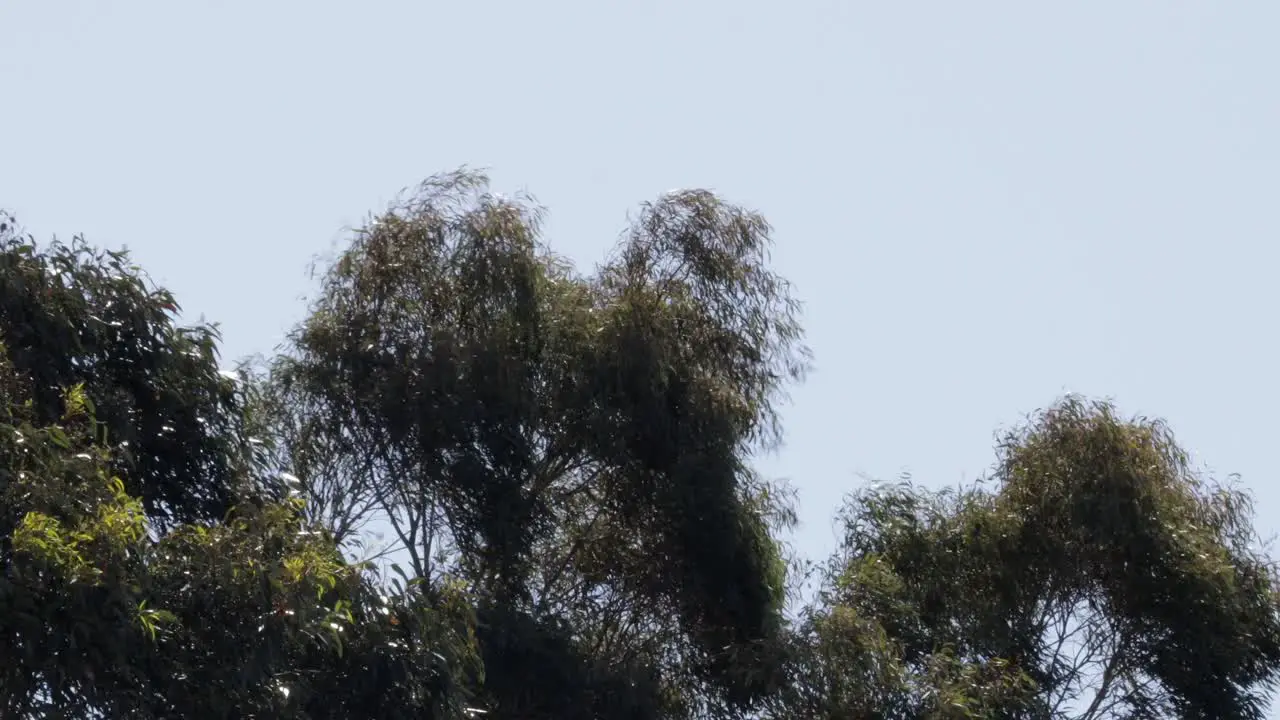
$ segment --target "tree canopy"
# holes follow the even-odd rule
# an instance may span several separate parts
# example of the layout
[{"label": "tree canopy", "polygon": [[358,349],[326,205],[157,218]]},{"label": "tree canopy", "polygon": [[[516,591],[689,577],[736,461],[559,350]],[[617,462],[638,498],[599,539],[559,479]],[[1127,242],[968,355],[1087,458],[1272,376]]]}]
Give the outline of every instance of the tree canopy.
[{"label": "tree canopy", "polygon": [[150,518],[159,524],[220,519],[230,507],[243,448],[237,446],[240,430],[235,386],[220,375],[217,363],[217,334],[214,326],[177,326],[173,320],[179,308],[170,292],[153,286],[123,252],[101,251],[77,237],[69,244],[55,243],[39,250],[31,238],[20,235],[12,218],[0,217],[0,312],[8,363],[27,382],[32,422],[52,423],[63,414],[62,392],[81,383],[96,408],[95,420],[114,449],[112,459],[131,493],[141,498]]},{"label": "tree canopy", "polygon": [[[375,513],[389,522],[417,578],[459,578],[472,590],[483,613],[480,636],[488,667],[512,665],[514,677],[580,665],[585,676],[558,679],[595,698],[597,683],[650,689],[653,713],[677,697],[706,711],[747,705],[773,681],[769,647],[781,636],[785,578],[780,548],[761,509],[770,488],[750,469],[749,453],[778,439],[778,402],[788,381],[801,377],[808,362],[788,285],[765,264],[771,231],[764,219],[702,191],[672,193],[642,207],[610,261],[587,277],[550,251],[539,235],[540,210],[527,201],[489,194],[482,175],[459,173],[431,179],[407,200],[365,225],[322,276],[321,294],[287,352],[271,367],[269,387],[290,438],[284,462],[303,468],[322,503],[315,510],[342,536]],[[543,706],[518,682],[488,673],[494,703],[520,718]],[[553,662],[548,655],[577,654],[592,646],[591,656]]]},{"label": "tree canopy", "polygon": [[1250,496],[1230,485],[1213,482],[1191,472],[1186,455],[1163,422],[1122,419],[1111,404],[1067,397],[1002,439],[997,466],[986,483],[958,490],[929,491],[908,483],[863,489],[853,495],[843,513],[844,542],[827,569],[818,601],[805,614],[791,695],[781,704],[780,717],[809,717],[1259,718],[1280,667],[1280,618],[1277,614],[1277,575],[1253,528]]},{"label": "tree canopy", "polygon": [[4,717],[240,718],[245,717],[458,717],[465,697],[461,678],[474,672],[473,613],[460,594],[449,588],[387,598],[365,568],[347,562],[323,532],[301,521],[298,498],[272,497],[279,483],[256,472],[262,464],[250,448],[263,441],[240,432],[255,425],[234,374],[219,374],[211,329],[174,327],[169,294],[153,288],[123,254],[95,252],[81,242],[39,248],[4,219],[0,352],[0,703]]},{"label": "tree canopy", "polygon": [[971,486],[933,490],[908,481],[853,488],[839,517],[844,537],[835,553],[817,564],[818,592],[803,597],[804,563],[786,543],[797,514],[789,487],[758,475],[752,458],[781,442],[781,403],[810,367],[795,296],[768,261],[773,232],[762,216],[699,189],[668,193],[637,209],[608,258],[588,273],[554,252],[542,234],[542,210],[529,198],[493,194],[484,175],[462,171],[434,177],[351,232],[348,244],[321,266],[309,312],[276,355],[229,370],[220,365],[216,327],[181,325],[176,302],[122,252],[103,252],[81,240],[40,244],[0,216],[0,713],[7,717],[188,717],[596,719],[801,718],[1263,718],[1280,666],[1280,590],[1275,565],[1255,532],[1249,494],[1196,472],[1163,422],[1122,416],[1112,404],[1067,396],[1001,438],[990,476]]}]

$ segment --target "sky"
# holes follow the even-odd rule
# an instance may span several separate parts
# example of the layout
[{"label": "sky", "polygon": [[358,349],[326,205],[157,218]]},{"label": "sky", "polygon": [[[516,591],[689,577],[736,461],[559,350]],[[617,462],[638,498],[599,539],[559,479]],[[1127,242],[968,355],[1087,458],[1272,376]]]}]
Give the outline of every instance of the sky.
[{"label": "sky", "polygon": [[305,311],[311,259],[336,248],[347,228],[429,175],[466,165],[490,170],[495,191],[528,191],[549,208],[548,241],[588,269],[612,247],[637,204],[677,187],[706,187],[763,213],[776,229],[775,263],[801,296],[816,369],[785,410],[787,445],[760,467],[797,485],[802,503],[798,548],[817,558],[834,548],[833,512],[864,476],[892,479],[904,472],[932,487],[973,481],[992,466],[995,434],[1068,391],[1113,399],[1124,413],[1165,418],[1208,473],[1237,474],[1257,495],[1260,530],[1279,531],[1280,494],[1271,457],[1280,405],[1280,349],[1271,322],[1279,303],[1280,225],[1280,3],[1256,1],[903,2],[711,0],[635,2],[207,1],[4,0],[0,7],[0,203],[39,238],[83,233],[93,244],[128,248],[157,281],[175,291],[188,314],[222,323],[227,361],[272,350]]}]

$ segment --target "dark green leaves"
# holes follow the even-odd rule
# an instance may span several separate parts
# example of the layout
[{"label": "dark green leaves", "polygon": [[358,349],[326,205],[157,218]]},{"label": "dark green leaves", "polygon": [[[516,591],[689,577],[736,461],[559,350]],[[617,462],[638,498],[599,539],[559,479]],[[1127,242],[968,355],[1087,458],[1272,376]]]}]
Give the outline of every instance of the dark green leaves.
[{"label": "dark green leaves", "polygon": [[115,461],[131,491],[141,496],[153,521],[160,523],[219,519],[231,505],[235,491],[232,478],[241,459],[235,385],[218,373],[215,329],[210,326],[182,327],[173,322],[177,307],[169,292],[153,287],[125,253],[96,250],[77,237],[69,246],[55,242],[41,249],[9,225],[0,235],[0,337],[17,372],[29,383],[35,421],[50,424],[62,414],[62,390],[79,385],[95,403],[101,441],[116,446]]},{"label": "dark green leaves", "polygon": [[[751,471],[751,455],[780,441],[779,405],[809,364],[789,286],[768,267],[771,230],[763,218],[702,191],[676,191],[642,207],[605,264],[582,273],[545,246],[536,205],[491,194],[484,176],[463,171],[427,180],[415,193],[358,229],[321,275],[318,296],[283,354],[254,371],[219,373],[214,328],[175,325],[176,303],[121,255],[74,243],[40,248],[0,221],[0,715],[9,716],[141,717],[462,718],[469,703],[497,718],[789,718],[1259,718],[1280,664],[1277,570],[1253,534],[1249,496],[1196,475],[1163,423],[1120,418],[1110,405],[1066,398],[1002,440],[992,477],[974,487],[933,492],[905,482],[855,492],[842,515],[845,534],[814,602],[790,618],[783,606],[797,579],[777,533],[796,520],[785,493]],[[387,531],[389,549],[373,547],[373,528]]]},{"label": "dark green leaves", "polygon": [[787,383],[801,377],[808,361],[787,284],[767,268],[769,229],[763,219],[704,192],[677,193],[645,206],[609,263],[587,278],[545,248],[539,234],[539,208],[488,194],[483,176],[462,172],[429,180],[414,196],[364,225],[323,276],[321,295],[272,376],[276,394],[291,396],[289,422],[295,458],[326,456],[325,467],[347,467],[346,483],[313,464],[313,484],[377,499],[360,511],[387,516],[418,575],[455,574],[490,603],[558,621],[574,620],[571,647],[599,646],[620,622],[624,635],[581,661],[622,668],[642,659],[712,699],[747,703],[773,681],[765,649],[781,630],[784,573],[778,547],[750,494],[760,485],[746,464],[749,452],[778,440],[777,409]]},{"label": "dark green leaves", "polygon": [[[929,492],[908,484],[869,489],[853,497],[845,514],[846,537],[818,605],[812,611],[796,671],[800,682],[830,688],[824,697],[797,691],[797,700],[825,712],[845,701],[851,686],[928,716],[989,717],[1262,717],[1263,698],[1280,668],[1280,626],[1275,565],[1259,552],[1246,495],[1195,475],[1166,427],[1157,421],[1120,419],[1110,405],[1068,397],[1004,439],[992,481],[961,491]],[[837,653],[853,659],[844,675],[829,664]]]},{"label": "dark green leaves", "polygon": [[243,412],[241,389],[217,372],[212,330],[176,328],[167,315],[173,308],[167,293],[149,288],[122,255],[97,252],[78,242],[41,251],[29,243],[8,235],[0,249],[0,715],[7,717],[168,717],[455,718],[462,714],[462,675],[474,673],[470,602],[456,589],[433,588],[431,594],[384,599],[363,567],[347,563],[328,536],[300,519],[295,502],[265,503],[246,431],[263,427]]}]

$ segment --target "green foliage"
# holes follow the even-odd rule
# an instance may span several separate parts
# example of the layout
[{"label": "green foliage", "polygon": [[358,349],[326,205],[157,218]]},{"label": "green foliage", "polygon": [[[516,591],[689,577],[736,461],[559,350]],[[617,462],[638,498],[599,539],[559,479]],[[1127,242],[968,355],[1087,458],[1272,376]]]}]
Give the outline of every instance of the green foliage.
[{"label": "green foliage", "polygon": [[19,234],[12,218],[0,214],[0,321],[10,363],[29,381],[32,421],[41,426],[56,422],[63,412],[63,389],[78,387],[95,402],[95,415],[114,450],[112,472],[125,480],[128,491],[142,498],[153,523],[219,520],[234,502],[233,479],[242,458],[235,384],[217,371],[216,330],[210,326],[180,327],[173,320],[179,308],[169,292],[152,286],[124,252],[99,251],[77,237],[68,245],[55,242],[43,248]]},{"label": "green foliage", "polygon": [[[484,176],[464,171],[431,179],[412,196],[361,227],[321,275],[320,293],[284,353],[259,368],[220,374],[213,327],[177,327],[173,300],[119,254],[96,251],[81,241],[39,249],[0,216],[0,717],[441,718],[629,720],[1071,718],[1260,718],[1280,671],[1280,576],[1255,535],[1248,495],[1197,475],[1162,422],[1120,418],[1112,406],[1068,397],[1001,439],[992,477],[972,487],[930,492],[908,482],[859,489],[840,514],[845,534],[811,603],[786,613],[804,568],[779,539],[797,520],[789,493],[751,471],[751,456],[780,442],[779,405],[809,363],[788,285],[767,267],[771,230],[762,218],[701,191],[677,191],[641,207],[609,259],[587,275],[546,248],[534,204],[489,193]],[[369,548],[369,526],[380,521],[395,535],[389,548]],[[397,556],[392,577],[373,571],[389,552]]]},{"label": "green foliage", "polygon": [[[1157,421],[1119,419],[1111,406],[1068,397],[1004,439],[992,482],[960,491],[928,492],[908,484],[870,489],[853,496],[845,514],[846,537],[817,606],[811,612],[796,672],[800,682],[830,689],[815,699],[809,687],[778,715],[802,706],[814,717],[840,717],[860,690],[877,699],[872,707],[858,706],[864,716],[1049,717],[1151,717],[1262,718],[1265,698],[1280,669],[1280,621],[1275,564],[1258,550],[1247,495],[1196,476],[1166,427]],[[838,670],[832,658],[847,658]]]},{"label": "green foliage", "polygon": [[[324,536],[299,523],[295,509],[287,504],[237,508],[224,524],[183,526],[155,541],[146,535],[141,502],[128,495],[119,479],[103,480],[109,457],[90,443],[91,420],[79,427],[34,430],[29,424],[0,426],[7,467],[18,469],[4,489],[5,522],[12,528],[0,593],[0,651],[6,669],[0,680],[7,716],[26,717],[68,712],[79,716],[180,717],[456,717],[460,700],[456,683],[473,655],[468,607],[461,600],[437,593],[431,601],[382,598],[358,566],[348,565]],[[64,449],[52,437],[67,438],[72,446]]]},{"label": "green foliage", "polygon": [[608,656],[592,653],[577,630],[562,619],[551,617],[537,618],[510,608],[490,607],[481,612],[479,633],[484,665],[484,696],[500,709],[518,708],[519,716],[591,720],[602,717],[637,720],[678,716],[683,710],[678,698],[663,692],[662,681],[655,668],[641,662],[622,666]]},{"label": "green foliage", "polygon": [[[31,344],[13,350],[7,339],[29,337],[3,315],[0,349],[0,715],[7,717],[224,717],[375,718],[462,717],[462,678],[473,674],[476,660],[471,604],[455,590],[438,588],[387,599],[362,567],[347,563],[327,536],[299,520],[297,501],[269,504],[248,494],[219,521],[175,525],[164,531],[129,487],[148,487],[133,479],[157,466],[118,458],[153,420],[134,417],[138,427],[117,431],[96,416],[106,405],[91,389],[108,387],[98,374],[52,392],[42,385],[49,376],[13,359],[31,356]],[[136,389],[157,376],[138,363],[135,377],[116,378]],[[251,478],[232,477],[227,488],[249,488],[262,484]],[[96,285],[77,286],[69,279],[66,294],[97,292]],[[121,367],[123,359],[106,355],[94,359],[103,367]],[[13,257],[40,258],[31,249],[13,246]],[[248,473],[252,466],[238,458],[226,468]],[[230,448],[241,440],[215,436],[212,444]],[[192,460],[176,454],[165,461],[171,469]],[[71,325],[67,333],[80,337],[91,334]],[[208,475],[195,475],[188,482],[205,483]]]},{"label": "green foliage", "polygon": [[[761,484],[748,467],[748,453],[777,440],[777,403],[787,382],[802,375],[807,361],[787,284],[765,267],[770,230],[763,219],[698,190],[671,194],[643,208],[612,259],[592,277],[581,276],[540,242],[538,208],[488,193],[484,176],[462,172],[429,180],[416,195],[361,228],[323,276],[322,292],[294,339],[294,351],[273,367],[271,398],[292,468],[309,467],[302,474],[322,499],[372,497],[393,524],[418,576],[447,572],[465,579],[484,603],[504,609],[515,634],[559,655],[576,648],[612,646],[571,661],[548,657],[536,662],[605,667],[604,674],[647,664],[666,680],[698,688],[699,702],[746,704],[770,686],[766,648],[780,634],[785,575],[779,547],[750,493]],[[505,717],[553,717],[512,696],[492,700]],[[521,687],[523,680],[500,678],[489,668],[486,688]],[[497,638],[486,635],[510,654],[513,638]],[[357,525],[349,516],[333,520],[340,529]]]}]

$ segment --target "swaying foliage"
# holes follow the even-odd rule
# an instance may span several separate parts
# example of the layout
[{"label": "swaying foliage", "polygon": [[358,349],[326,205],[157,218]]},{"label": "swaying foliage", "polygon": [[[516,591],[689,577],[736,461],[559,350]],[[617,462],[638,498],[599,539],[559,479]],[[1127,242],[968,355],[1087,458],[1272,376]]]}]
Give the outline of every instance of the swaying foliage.
[{"label": "swaying foliage", "polygon": [[150,519],[160,524],[221,519],[234,500],[233,480],[245,456],[235,439],[241,437],[236,386],[218,373],[215,328],[205,325],[179,328],[173,320],[179,308],[169,291],[153,287],[124,253],[99,251],[77,237],[69,244],[54,243],[43,249],[19,233],[13,218],[0,213],[0,319],[10,363],[29,380],[34,422],[51,424],[62,415],[61,390],[81,384],[97,406],[97,417],[114,449],[111,460],[130,493],[141,497]]},{"label": "swaying foliage", "polygon": [[[268,503],[249,494],[231,495],[231,488],[249,488],[259,483],[228,481],[228,500],[237,500],[224,519],[160,529],[156,521],[171,519],[165,507],[157,519],[128,487],[155,487],[135,478],[160,466],[136,449],[125,462],[115,457],[130,446],[180,453],[145,433],[156,422],[135,412],[115,415],[115,424],[98,420],[101,409],[91,390],[111,388],[103,374],[59,389],[46,386],[53,374],[13,362],[16,354],[30,362],[37,341],[8,314],[0,325],[0,715],[7,717],[136,717],[458,718],[465,698],[461,679],[475,674],[472,609],[460,593],[447,587],[386,599],[362,568],[346,563],[331,540],[300,521],[294,502]],[[136,390],[165,378],[135,364],[136,377],[124,375],[125,360],[152,357],[143,351],[114,344],[92,360],[123,374],[110,378]],[[83,266],[77,271],[90,282],[81,287],[73,277],[60,292],[67,305],[90,306],[94,297],[74,299],[75,293],[95,293],[104,268]],[[9,245],[11,255],[32,266],[55,265],[63,250],[45,256],[31,246]],[[99,320],[80,317],[90,330],[68,324],[66,335],[83,340]],[[165,417],[189,417],[202,410],[198,396],[195,408],[167,409]],[[118,271],[127,259],[85,254]],[[149,302],[141,291],[110,302]],[[228,447],[246,444],[244,437],[213,438]],[[12,337],[28,341],[17,354],[8,345]],[[139,309],[119,308],[117,317],[135,316]],[[191,466],[178,457],[163,467]]]},{"label": "swaying foliage", "polygon": [[[65,423],[36,428],[23,413],[27,403],[9,399],[10,420],[0,427],[0,453],[9,472],[3,486],[4,578],[0,584],[0,655],[4,662],[0,683],[7,717],[45,717],[57,712],[83,717],[336,717],[455,717],[454,674],[464,663],[467,609],[444,597],[429,604],[381,599],[359,569],[344,563],[333,545],[300,524],[287,504],[237,509],[226,524],[185,526],[154,542],[147,535],[142,503],[126,494],[122,481],[108,475],[109,452],[91,439],[99,427],[85,411],[82,387],[72,391]],[[13,387],[12,366],[4,366],[6,389]]]},{"label": "swaying foliage", "polygon": [[[1111,405],[1068,396],[1001,440],[992,476],[975,486],[934,492],[906,482],[855,491],[841,514],[845,534],[811,603],[784,613],[797,578],[780,536],[796,522],[790,494],[752,472],[751,457],[780,441],[779,404],[809,364],[788,284],[767,267],[771,230],[762,218],[703,191],[672,192],[640,208],[607,261],[587,275],[547,249],[534,203],[490,194],[483,175],[462,171],[428,180],[415,194],[363,225],[320,275],[320,293],[283,353],[253,371],[219,372],[215,329],[177,326],[172,296],[150,284],[125,254],[96,251],[81,240],[39,248],[0,215],[0,716],[19,718],[428,718],[702,720],[1261,718],[1280,672],[1280,575],[1254,533],[1249,495],[1199,476],[1162,422],[1121,418]],[[388,548],[370,546],[379,528],[393,535]]]},{"label": "swaying foliage", "polygon": [[810,614],[793,697],[776,714],[785,717],[1261,718],[1280,666],[1280,622],[1276,565],[1258,549],[1247,495],[1197,476],[1164,424],[1143,419],[1123,421],[1110,405],[1069,397],[1005,438],[991,483],[962,491],[928,492],[910,485],[876,488],[854,495],[845,514],[846,537],[820,601]]},{"label": "swaying foliage", "polygon": [[[756,501],[766,488],[748,467],[748,452],[777,440],[777,403],[787,381],[801,377],[807,361],[787,284],[765,267],[770,228],[758,217],[700,191],[673,193],[643,208],[612,260],[591,277],[583,277],[540,243],[538,208],[489,194],[482,175],[461,172],[431,179],[412,198],[366,224],[323,276],[322,293],[295,337],[293,353],[275,364],[268,404],[278,412],[286,462],[298,471],[334,529],[346,535],[372,511],[385,513],[418,577],[462,577],[491,612],[480,628],[487,658],[486,683],[493,704],[502,717],[561,717],[528,698],[523,674],[504,679],[497,668],[528,673],[547,667],[580,667],[582,693],[598,682],[659,688],[675,682],[698,687],[701,702],[747,704],[770,683],[761,648],[779,638],[784,584],[780,550]],[[576,661],[540,656],[537,647],[550,654],[588,653]]]}]

